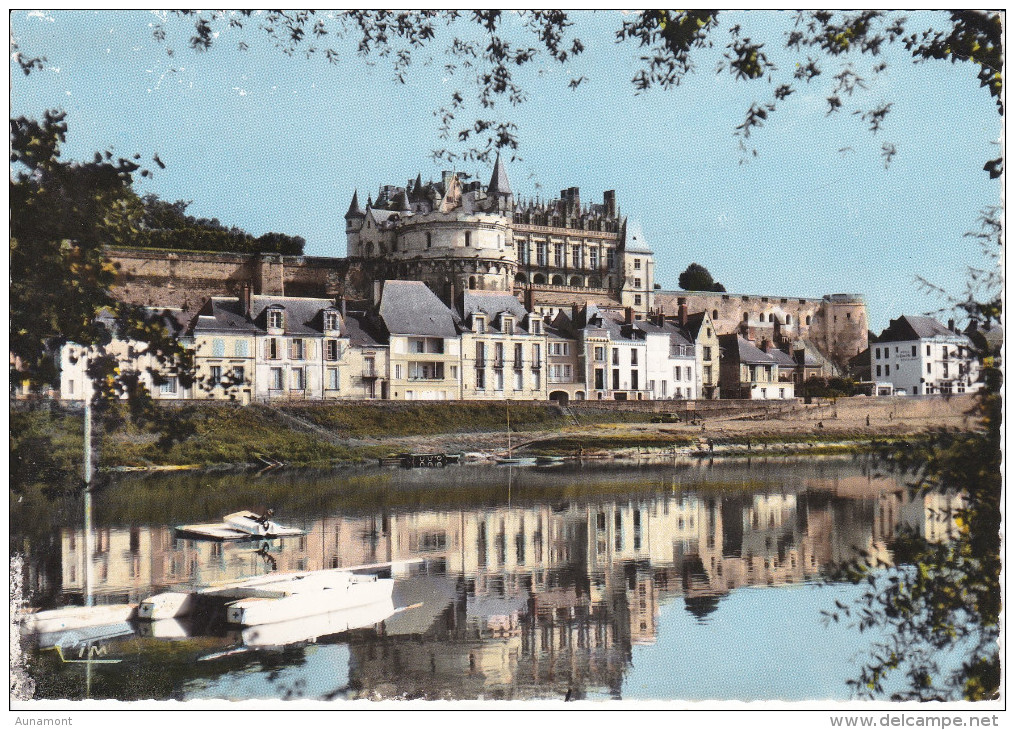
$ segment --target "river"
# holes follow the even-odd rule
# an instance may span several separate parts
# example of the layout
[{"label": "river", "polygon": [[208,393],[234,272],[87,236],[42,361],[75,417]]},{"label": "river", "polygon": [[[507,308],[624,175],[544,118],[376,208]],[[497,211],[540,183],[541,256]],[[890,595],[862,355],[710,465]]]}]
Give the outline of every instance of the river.
[{"label": "river", "polygon": [[[134,603],[164,590],[196,587],[278,571],[305,571],[402,561],[389,569],[394,585],[392,604],[319,623],[303,621],[259,641],[248,632],[195,619],[150,625],[127,623],[96,636],[79,633],[25,643],[24,661],[37,698],[164,699],[327,698],[745,700],[850,699],[848,684],[877,637],[828,618],[838,602],[855,603],[863,589],[827,580],[834,568],[864,552],[890,561],[886,543],[902,525],[942,540],[950,528],[926,517],[947,498],[929,495],[913,499],[896,477],[876,472],[865,457],[842,458],[722,460],[701,463],[609,460],[539,466],[451,466],[444,469],[359,468],[324,471],[115,475],[96,492],[90,506],[92,531],[86,540],[83,499],[45,513],[12,506],[12,546],[21,556],[29,606]],[[173,529],[180,524],[219,521],[228,511],[274,507],[278,522],[305,530],[305,535],[262,543],[185,539]],[[336,632],[338,619],[354,627]]]}]

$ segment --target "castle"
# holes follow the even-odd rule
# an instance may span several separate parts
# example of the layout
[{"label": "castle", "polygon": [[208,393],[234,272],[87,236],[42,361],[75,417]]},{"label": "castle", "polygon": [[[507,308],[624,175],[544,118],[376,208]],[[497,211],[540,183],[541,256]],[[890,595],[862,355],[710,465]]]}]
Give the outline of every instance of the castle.
[{"label": "castle", "polygon": [[865,302],[858,295],[834,294],[815,299],[708,292],[668,291],[655,288],[653,252],[637,224],[620,214],[615,190],[604,191],[601,203],[582,202],[578,186],[562,190],[559,199],[516,199],[503,161],[498,156],[488,185],[448,170],[437,181],[408,180],[405,185],[384,185],[362,206],[356,191],[345,215],[346,257],[321,257],[109,249],[110,258],[121,267],[115,291],[120,298],[140,304],[198,309],[209,296],[239,296],[245,285],[256,294],[316,297],[362,301],[375,299],[376,283],[390,279],[422,281],[449,305],[466,291],[511,292],[531,311],[549,317],[578,305],[594,304],[601,311],[630,312],[636,321],[653,316],[707,312],[719,333],[740,335],[759,344],[781,346],[808,345],[843,372],[849,360],[867,348],[868,321]]}]

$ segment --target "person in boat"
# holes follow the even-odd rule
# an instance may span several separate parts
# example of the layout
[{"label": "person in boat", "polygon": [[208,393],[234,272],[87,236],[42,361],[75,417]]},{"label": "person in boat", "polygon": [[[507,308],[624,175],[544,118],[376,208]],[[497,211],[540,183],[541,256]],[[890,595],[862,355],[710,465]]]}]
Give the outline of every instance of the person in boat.
[{"label": "person in boat", "polygon": [[271,520],[274,514],[274,509],[268,508],[265,513],[255,518],[255,522],[265,528],[269,527]]}]

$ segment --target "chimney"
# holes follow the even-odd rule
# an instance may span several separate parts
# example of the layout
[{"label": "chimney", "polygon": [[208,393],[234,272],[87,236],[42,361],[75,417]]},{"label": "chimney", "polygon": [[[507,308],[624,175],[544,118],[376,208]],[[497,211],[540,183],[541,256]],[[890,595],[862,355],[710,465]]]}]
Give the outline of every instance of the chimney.
[{"label": "chimney", "polygon": [[251,313],[251,287],[249,282],[245,282],[242,286],[241,295],[241,303],[243,314],[246,318],[249,318]]},{"label": "chimney", "polygon": [[534,293],[531,287],[525,289],[524,296],[524,306],[526,310],[530,312],[534,311]]},{"label": "chimney", "polygon": [[347,305],[345,295],[338,297],[338,301],[335,303],[339,306],[343,320],[347,318]]},{"label": "chimney", "polygon": [[681,326],[686,326],[688,317],[687,306],[685,302],[681,302],[678,307],[678,315],[679,321]]},{"label": "chimney", "polygon": [[633,324],[634,320],[634,312],[633,307],[625,307],[624,314],[625,312],[625,324],[629,325]]},{"label": "chimney", "polygon": [[953,319],[949,319],[948,322],[948,329],[953,332],[955,332],[956,331],[955,326],[955,320]]},{"label": "chimney", "polygon": [[572,322],[575,323],[578,321],[579,317],[580,309],[578,304],[572,304],[572,308],[571,317]]}]

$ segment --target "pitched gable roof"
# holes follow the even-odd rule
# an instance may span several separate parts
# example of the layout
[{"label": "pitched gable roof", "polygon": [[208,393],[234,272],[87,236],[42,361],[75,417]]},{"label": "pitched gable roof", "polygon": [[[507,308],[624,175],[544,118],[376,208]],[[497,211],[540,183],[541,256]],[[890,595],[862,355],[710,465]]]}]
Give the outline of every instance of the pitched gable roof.
[{"label": "pitched gable roof", "polygon": [[891,320],[889,326],[877,337],[877,342],[892,342],[911,341],[921,339],[931,339],[936,337],[965,338],[965,336],[952,331],[932,317],[903,315],[897,319]]},{"label": "pitched gable roof", "polygon": [[389,333],[396,334],[433,336],[453,338],[458,336],[455,314],[422,282],[387,280],[383,285],[379,314]]}]

